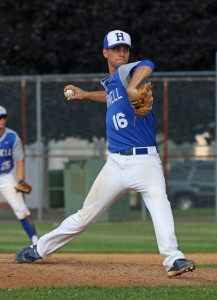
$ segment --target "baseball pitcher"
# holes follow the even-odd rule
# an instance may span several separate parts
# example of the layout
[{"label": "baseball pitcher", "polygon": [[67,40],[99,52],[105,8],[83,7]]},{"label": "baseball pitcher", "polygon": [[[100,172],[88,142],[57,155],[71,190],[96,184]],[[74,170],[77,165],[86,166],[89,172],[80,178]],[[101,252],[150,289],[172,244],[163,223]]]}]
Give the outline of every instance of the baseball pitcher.
[{"label": "baseball pitcher", "polygon": [[28,263],[48,256],[65,244],[78,236],[93,223],[122,195],[130,190],[139,192],[152,218],[159,250],[164,259],[163,264],[170,278],[195,269],[195,261],[187,260],[182,252],[178,248],[174,227],[174,223],[170,203],[167,198],[164,178],[156,141],[156,134],[153,110],[152,84],[148,81],[141,87],[142,83],[150,77],[154,69],[154,64],[149,59],[128,63],[132,46],[129,34],[120,30],[113,30],[104,37],[103,54],[108,63],[109,75],[101,81],[105,91],[95,91],[87,92],[74,85],[69,85],[63,90],[68,101],[80,100],[86,99],[107,104],[106,125],[109,155],[107,161],[96,179],[85,200],[82,208],[76,213],[65,219],[59,227],[41,237],[36,245],[21,249],[15,256],[15,262]]}]

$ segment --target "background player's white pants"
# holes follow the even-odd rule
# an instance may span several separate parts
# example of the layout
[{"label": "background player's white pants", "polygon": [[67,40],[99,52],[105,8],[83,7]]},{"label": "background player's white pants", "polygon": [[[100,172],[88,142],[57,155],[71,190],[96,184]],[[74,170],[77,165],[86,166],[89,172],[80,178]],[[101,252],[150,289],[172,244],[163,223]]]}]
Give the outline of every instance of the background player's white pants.
[{"label": "background player's white pants", "polygon": [[13,174],[9,173],[10,174],[4,174],[0,175],[0,192],[5,198],[11,207],[13,211],[18,219],[23,219],[29,216],[30,212],[23,198],[22,193],[16,191],[14,187],[18,184],[17,183]]},{"label": "background player's white pants", "polygon": [[177,248],[177,242],[174,230],[174,224],[170,204],[167,198],[165,187],[165,182],[162,170],[161,162],[158,154],[148,155],[137,155],[125,156],[117,154],[109,154],[108,160],[96,179],[83,204],[83,208],[76,213],[70,216],[63,221],[58,228],[43,236],[39,240],[37,246],[37,251],[42,257],[46,257],[59,248],[79,235],[100,217],[120,195],[130,190],[140,192],[151,215],[154,227],[160,254],[164,256],[164,260],[163,264],[167,271],[173,264],[174,260],[185,257]]}]

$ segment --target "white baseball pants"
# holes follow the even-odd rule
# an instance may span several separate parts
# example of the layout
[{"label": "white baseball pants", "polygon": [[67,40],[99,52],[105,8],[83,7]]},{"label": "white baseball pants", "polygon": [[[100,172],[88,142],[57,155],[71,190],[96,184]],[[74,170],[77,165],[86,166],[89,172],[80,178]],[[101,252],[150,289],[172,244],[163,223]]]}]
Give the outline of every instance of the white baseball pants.
[{"label": "white baseball pants", "polygon": [[136,155],[127,156],[123,155],[110,153],[106,163],[100,172],[88,194],[83,204],[81,210],[65,219],[59,227],[41,237],[37,244],[37,250],[40,256],[44,257],[48,256],[68,242],[74,239],[98,219],[122,194],[132,190],[141,193],[146,206],[150,213],[153,223],[160,254],[164,257],[163,265],[168,271],[176,259],[184,258],[184,254],[178,250],[177,242],[174,230],[174,223],[170,204],[167,198],[165,187],[165,182],[162,170],[161,161],[158,154]]}]

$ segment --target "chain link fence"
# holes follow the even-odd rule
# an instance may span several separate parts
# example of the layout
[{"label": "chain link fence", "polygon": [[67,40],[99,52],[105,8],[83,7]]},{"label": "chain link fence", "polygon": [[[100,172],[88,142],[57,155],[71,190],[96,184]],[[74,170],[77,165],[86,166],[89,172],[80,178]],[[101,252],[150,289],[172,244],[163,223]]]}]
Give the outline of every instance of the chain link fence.
[{"label": "chain link fence", "polygon": [[[64,86],[71,83],[87,90],[103,90],[99,80],[107,74],[72,74],[68,75],[36,76],[14,76],[0,77],[1,105],[7,108],[8,114],[8,127],[14,129],[21,137],[25,146],[26,162],[26,180],[33,185],[33,191],[26,199],[30,209],[36,209],[38,220],[43,220],[46,211],[57,209],[62,211],[63,216],[69,213],[66,209],[67,193],[65,183],[66,167],[77,163],[77,176],[93,176],[88,168],[94,158],[97,167],[105,160],[107,153],[107,144],[105,126],[105,118],[106,108],[104,104],[87,101],[78,101],[70,102],[66,101],[63,92]],[[157,139],[159,146],[159,152],[162,160],[169,196],[173,209],[186,210],[192,208],[209,208],[209,215],[214,216],[215,204],[215,128],[216,124],[215,115],[215,72],[169,72],[167,73],[155,73],[151,79],[154,85],[154,108],[156,121]],[[125,211],[126,219],[135,219],[148,217],[138,194],[129,193],[125,202],[129,203],[129,209]],[[83,186],[80,179],[81,189],[86,190],[90,186]],[[120,217],[123,212],[123,205],[120,209]],[[82,161],[86,168],[82,169]],[[82,194],[79,201],[83,202]],[[0,204],[5,203],[2,198]],[[202,174],[199,179],[198,174]]]}]

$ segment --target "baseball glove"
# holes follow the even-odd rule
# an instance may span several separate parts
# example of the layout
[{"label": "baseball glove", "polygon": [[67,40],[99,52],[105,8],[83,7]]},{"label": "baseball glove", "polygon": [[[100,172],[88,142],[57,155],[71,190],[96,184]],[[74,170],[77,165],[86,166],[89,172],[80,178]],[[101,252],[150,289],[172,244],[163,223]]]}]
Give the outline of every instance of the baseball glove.
[{"label": "baseball glove", "polygon": [[18,182],[17,186],[15,186],[15,189],[18,191],[16,192],[21,192],[27,194],[29,194],[31,192],[32,188],[30,185],[23,180],[22,180]]},{"label": "baseball glove", "polygon": [[153,84],[152,86],[151,82],[146,82],[142,87],[137,90],[137,98],[133,100],[134,99],[130,99],[130,101],[136,115],[140,116],[144,116],[148,114],[151,111],[153,102],[152,92]]}]

